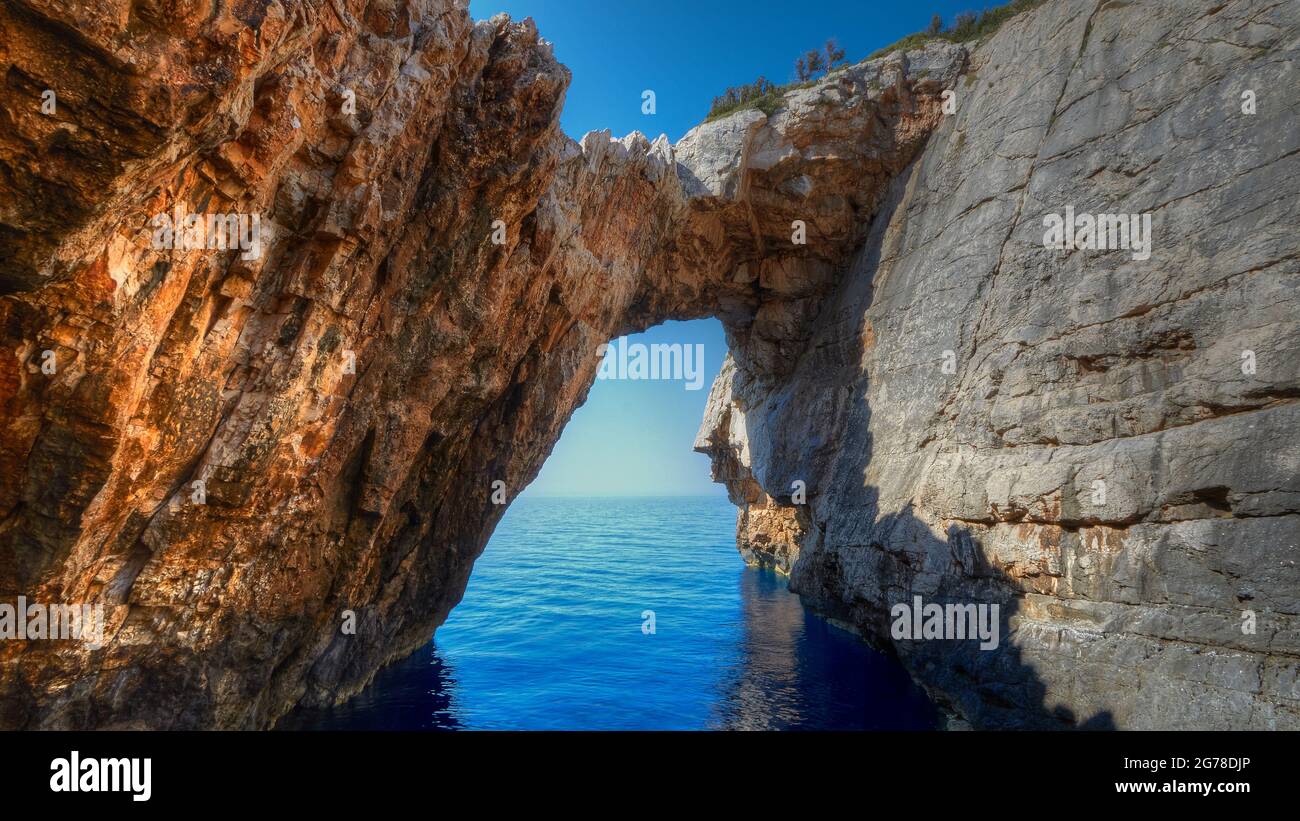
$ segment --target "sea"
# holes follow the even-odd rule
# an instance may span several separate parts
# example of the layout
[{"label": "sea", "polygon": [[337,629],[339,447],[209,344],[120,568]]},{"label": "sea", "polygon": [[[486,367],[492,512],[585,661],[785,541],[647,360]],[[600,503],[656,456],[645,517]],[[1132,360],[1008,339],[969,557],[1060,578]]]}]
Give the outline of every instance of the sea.
[{"label": "sea", "polygon": [[377,730],[925,730],[938,726],[938,711],[897,662],[807,609],[778,572],[745,565],[734,544],[736,509],[724,497],[610,498],[524,497],[513,502],[477,563],[463,598],[429,643],[406,659],[382,670],[368,689],[337,707],[296,711],[279,722],[280,729]]}]

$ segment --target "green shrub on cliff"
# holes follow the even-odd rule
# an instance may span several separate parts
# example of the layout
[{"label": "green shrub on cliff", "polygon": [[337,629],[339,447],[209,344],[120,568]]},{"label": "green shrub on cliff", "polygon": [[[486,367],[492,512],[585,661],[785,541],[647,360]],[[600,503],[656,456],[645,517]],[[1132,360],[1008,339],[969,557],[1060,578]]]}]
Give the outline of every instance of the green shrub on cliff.
[{"label": "green shrub on cliff", "polygon": [[[780,107],[786,92],[810,84],[819,72],[831,73],[837,65],[845,60],[844,52],[831,39],[822,51],[811,50],[796,60],[797,81],[783,85],[776,85],[761,77],[753,83],[728,89],[725,93],[714,98],[705,122],[709,122],[741,110],[756,109],[770,116]],[[986,10],[978,15],[968,12],[958,14],[946,29],[939,14],[934,15],[927,29],[907,36],[887,47],[874,52],[868,59],[875,59],[894,51],[918,48],[932,40],[940,39],[955,42],[964,42],[989,36],[1011,17],[1041,5],[1047,0],[1013,0],[1007,4]]]},{"label": "green shrub on cliff", "polygon": [[846,58],[844,50],[838,46],[834,39],[829,39],[821,50],[814,49],[806,52],[797,59],[795,65],[796,82],[778,86],[761,77],[753,83],[728,89],[725,93],[714,98],[706,122],[722,117],[742,109],[759,109],[770,116],[779,106],[786,91],[808,84],[821,72],[828,73],[844,62]]},{"label": "green shrub on cliff", "polygon": [[711,108],[706,121],[710,121],[742,109],[756,108],[769,115],[773,113],[781,101],[784,91],[792,86],[778,86],[761,77],[753,83],[737,87],[728,88],[724,94],[714,98]]},{"label": "green shrub on cliff", "polygon": [[1042,5],[1047,0],[1014,0],[1004,5],[985,10],[978,15],[970,12],[959,13],[947,28],[943,28],[939,16],[935,15],[926,31],[917,32],[873,53],[868,59],[880,57],[897,50],[906,50],[920,47],[929,41],[939,39],[957,42],[982,39],[992,34],[1007,20],[1021,13]]}]

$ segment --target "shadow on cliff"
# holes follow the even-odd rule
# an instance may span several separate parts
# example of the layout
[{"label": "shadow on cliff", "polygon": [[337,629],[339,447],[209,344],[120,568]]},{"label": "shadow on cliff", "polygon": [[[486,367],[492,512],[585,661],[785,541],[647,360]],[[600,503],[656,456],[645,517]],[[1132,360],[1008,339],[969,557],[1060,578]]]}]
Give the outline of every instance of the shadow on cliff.
[{"label": "shadow on cliff", "polygon": [[[816,611],[853,625],[872,644],[896,655],[942,708],[953,709],[977,729],[1116,729],[1111,713],[1105,710],[1083,718],[1049,696],[1047,685],[1019,645],[1023,594],[1005,573],[988,562],[977,538],[968,528],[951,523],[941,539],[908,508],[876,519],[872,539],[860,560],[870,567],[846,568],[841,553],[821,547],[802,554],[794,573],[801,593],[813,583],[817,591],[860,589],[861,584],[845,580],[865,571],[878,580],[881,599],[828,600],[825,596],[803,596]],[[913,607],[918,595],[924,604],[997,605],[997,647],[981,650],[979,639],[892,639],[893,607],[901,603]],[[878,491],[874,486],[860,488],[861,511],[866,521],[874,521]]]},{"label": "shadow on cliff", "polygon": [[408,657],[380,670],[372,683],[361,692],[339,705],[319,707],[298,706],[274,725],[274,730],[371,730],[376,731],[417,730],[450,731],[462,729],[462,724],[456,713],[456,677],[439,654],[433,642],[428,642]]},{"label": "shadow on cliff", "polygon": [[[877,580],[881,600],[812,601],[814,607],[851,623],[876,644],[894,652],[942,706],[951,707],[978,729],[1116,729],[1112,715],[1105,710],[1084,718],[1049,697],[1047,685],[1019,645],[1025,590],[1008,574],[990,562],[977,535],[964,525],[949,523],[941,538],[908,506],[899,511],[880,514],[878,488],[865,482],[865,470],[870,458],[870,434],[862,458],[864,483],[843,497],[870,534],[858,567],[846,567],[840,553],[820,546],[803,554],[793,572],[796,583],[815,578],[815,590],[862,590],[861,578]],[[900,603],[913,607],[918,594],[924,604],[997,605],[997,646],[983,651],[978,639],[892,639],[892,608]],[[865,424],[870,413],[864,396],[859,411]]]},{"label": "shadow on cliff", "polygon": [[[830,369],[823,360],[815,365],[821,373],[832,373],[827,389],[850,384],[851,398],[836,416],[831,431],[818,430],[798,440],[838,443],[824,477],[861,477],[850,486],[827,487],[799,517],[811,529],[792,572],[791,586],[814,610],[855,627],[871,644],[896,655],[942,707],[953,708],[978,729],[1117,729],[1111,712],[1103,710],[1087,717],[1079,717],[1049,694],[1048,686],[1018,644],[1025,588],[990,560],[970,527],[951,521],[941,536],[914,513],[910,502],[901,510],[881,512],[880,489],[868,480],[873,450],[869,377],[858,346],[839,347],[838,360]],[[998,605],[998,646],[981,651],[979,639],[891,639],[891,608],[899,604],[913,605],[918,594],[925,604]],[[875,303],[874,282],[879,268],[885,232],[901,202],[915,163],[895,180],[856,261],[828,305],[868,307]],[[793,400],[785,410],[784,428],[797,438],[800,425],[820,426],[825,423]],[[826,547],[825,516],[828,509],[835,509],[833,543],[850,546],[845,552]],[[872,591],[878,598],[856,595],[848,591]],[[820,501],[823,516],[808,518]]]}]

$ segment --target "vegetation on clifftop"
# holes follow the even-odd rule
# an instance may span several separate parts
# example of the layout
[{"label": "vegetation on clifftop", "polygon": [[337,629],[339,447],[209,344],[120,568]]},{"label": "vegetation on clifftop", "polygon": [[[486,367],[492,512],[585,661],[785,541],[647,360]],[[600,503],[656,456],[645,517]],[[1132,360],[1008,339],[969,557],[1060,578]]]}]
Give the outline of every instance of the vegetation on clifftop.
[{"label": "vegetation on clifftop", "polygon": [[823,72],[827,73],[845,61],[845,51],[839,47],[834,39],[829,39],[821,50],[811,49],[799,57],[795,63],[796,82],[783,85],[773,84],[761,76],[753,83],[727,89],[725,93],[714,98],[706,122],[722,117],[739,110],[750,108],[761,110],[770,116],[779,105],[786,91],[808,84]]},{"label": "vegetation on clifftop", "polygon": [[[845,61],[844,51],[832,39],[820,50],[810,50],[796,60],[795,69],[796,81],[782,85],[774,84],[762,77],[750,84],[729,88],[725,93],[714,98],[705,122],[709,122],[742,110],[757,109],[770,116],[780,107],[786,92],[808,85],[822,72],[828,74]],[[979,13],[967,12],[958,14],[946,28],[940,16],[935,14],[926,30],[909,35],[889,46],[873,52],[867,59],[875,59],[894,51],[918,48],[933,40],[945,40],[958,43],[985,38],[995,32],[1006,20],[1043,4],[1047,0],[1012,0],[1005,4]]]},{"label": "vegetation on clifftop", "polygon": [[908,50],[918,48],[933,40],[945,40],[958,43],[982,39],[996,32],[1005,21],[1021,13],[1042,5],[1047,0],[1014,0],[1003,5],[986,10],[977,15],[972,12],[964,12],[957,15],[949,26],[944,27],[940,16],[936,14],[925,31],[913,33],[886,47],[873,52],[868,59],[878,58],[897,50]]}]

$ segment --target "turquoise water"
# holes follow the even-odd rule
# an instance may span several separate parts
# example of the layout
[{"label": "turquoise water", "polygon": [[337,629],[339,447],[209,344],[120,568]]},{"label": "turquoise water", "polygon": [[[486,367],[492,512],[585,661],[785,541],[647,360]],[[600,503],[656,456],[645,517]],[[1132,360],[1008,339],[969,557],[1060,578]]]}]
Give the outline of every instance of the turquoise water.
[{"label": "turquoise water", "polygon": [[[615,499],[520,498],[512,505],[477,564],[465,595],[431,643],[406,660],[381,672],[372,686],[346,704],[329,710],[295,713],[280,724],[287,728],[342,729],[933,729],[937,712],[897,663],[808,612],[776,573],[745,567],[734,546],[735,509],[723,497]],[[647,633],[648,610],[653,612],[654,633]]]}]

